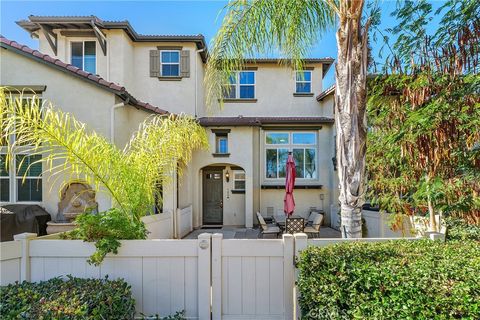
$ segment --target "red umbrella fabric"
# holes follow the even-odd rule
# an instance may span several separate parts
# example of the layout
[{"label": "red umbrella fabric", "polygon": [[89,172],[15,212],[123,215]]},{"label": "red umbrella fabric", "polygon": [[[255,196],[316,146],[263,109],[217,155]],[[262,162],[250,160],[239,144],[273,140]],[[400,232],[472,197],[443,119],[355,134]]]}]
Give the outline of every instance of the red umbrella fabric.
[{"label": "red umbrella fabric", "polygon": [[295,203],[293,193],[295,183],[296,171],[295,166],[295,162],[291,153],[289,153],[286,165],[286,180],[285,189],[286,193],[284,199],[284,211],[287,216],[288,217],[293,214],[295,207]]}]

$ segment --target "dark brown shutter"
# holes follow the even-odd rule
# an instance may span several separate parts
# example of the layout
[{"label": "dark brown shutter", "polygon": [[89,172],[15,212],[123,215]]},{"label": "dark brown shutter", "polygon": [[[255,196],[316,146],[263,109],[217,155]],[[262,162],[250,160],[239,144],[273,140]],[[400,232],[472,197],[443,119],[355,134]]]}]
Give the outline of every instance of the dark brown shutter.
[{"label": "dark brown shutter", "polygon": [[190,51],[188,50],[183,50],[181,51],[180,68],[180,76],[183,77],[190,77]]},{"label": "dark brown shutter", "polygon": [[150,77],[160,77],[160,51],[158,50],[150,50]]}]

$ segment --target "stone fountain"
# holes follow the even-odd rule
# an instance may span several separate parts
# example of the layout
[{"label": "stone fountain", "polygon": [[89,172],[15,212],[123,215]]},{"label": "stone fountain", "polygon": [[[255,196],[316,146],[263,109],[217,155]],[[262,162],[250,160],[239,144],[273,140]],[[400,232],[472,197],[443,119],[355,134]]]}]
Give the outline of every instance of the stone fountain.
[{"label": "stone fountain", "polygon": [[80,182],[71,182],[64,187],[61,193],[60,201],[58,204],[58,212],[55,221],[47,222],[47,233],[50,234],[69,231],[75,228],[75,218],[86,211],[89,211],[96,214],[98,210],[98,204],[95,199],[96,193],[88,184]]}]

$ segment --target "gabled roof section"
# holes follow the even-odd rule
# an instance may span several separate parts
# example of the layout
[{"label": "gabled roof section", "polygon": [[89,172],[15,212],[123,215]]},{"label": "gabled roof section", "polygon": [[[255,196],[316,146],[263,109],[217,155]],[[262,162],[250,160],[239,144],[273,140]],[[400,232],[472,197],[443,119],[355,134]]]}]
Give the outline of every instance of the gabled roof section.
[{"label": "gabled roof section", "polygon": [[206,44],[204,36],[200,34],[196,35],[146,35],[137,33],[131,25],[128,20],[120,21],[105,21],[93,15],[87,16],[40,16],[30,15],[27,20],[22,20],[15,22],[33,36],[43,29],[53,30],[54,29],[93,29],[98,28],[99,30],[106,29],[121,29],[135,42],[194,42],[199,50],[206,49],[199,53],[205,63],[207,59]]},{"label": "gabled roof section", "polygon": [[334,94],[335,90],[335,84],[331,86],[318,95],[316,98],[317,101],[323,101],[323,99],[332,94]]},{"label": "gabled roof section", "polygon": [[6,49],[56,69],[69,74],[113,93],[129,104],[138,108],[159,114],[168,114],[169,112],[145,102],[140,101],[131,95],[123,86],[107,81],[100,77],[84,71],[70,64],[67,64],[58,59],[53,58],[36,50],[32,49],[25,45],[22,45],[14,41],[9,40],[2,36],[0,36],[0,44],[2,48]]}]

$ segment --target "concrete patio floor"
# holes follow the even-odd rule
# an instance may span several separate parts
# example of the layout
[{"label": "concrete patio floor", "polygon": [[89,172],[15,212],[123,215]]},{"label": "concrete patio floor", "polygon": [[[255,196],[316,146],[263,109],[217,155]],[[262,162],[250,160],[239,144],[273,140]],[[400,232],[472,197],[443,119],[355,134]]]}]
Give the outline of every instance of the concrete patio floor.
[{"label": "concrete patio floor", "polygon": [[[182,239],[197,239],[199,234],[206,233],[222,233],[224,239],[257,239],[259,235],[259,228],[250,229],[243,227],[227,226],[219,228],[213,228],[203,227],[205,228],[195,230]],[[320,238],[341,238],[341,233],[334,229],[327,227],[321,227],[320,232]],[[266,239],[270,239],[275,238],[267,234]]]}]

